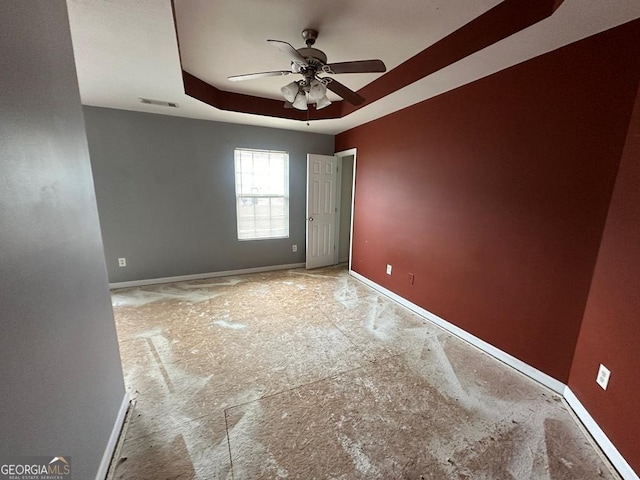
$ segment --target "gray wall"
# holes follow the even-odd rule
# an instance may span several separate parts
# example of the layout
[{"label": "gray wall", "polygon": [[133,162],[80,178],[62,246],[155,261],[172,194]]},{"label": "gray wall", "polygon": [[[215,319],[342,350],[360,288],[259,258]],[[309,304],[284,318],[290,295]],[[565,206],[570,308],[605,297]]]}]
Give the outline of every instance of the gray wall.
[{"label": "gray wall", "polygon": [[[305,262],[306,153],[334,154],[334,136],[248,126],[94,107],[84,107],[85,119],[110,282],[117,282]],[[236,147],[279,150],[288,151],[290,156],[290,239],[238,241],[236,231],[235,194],[233,152]],[[127,267],[118,267],[118,257],[127,258]],[[292,253],[292,244],[298,244],[298,253]]]},{"label": "gray wall", "polygon": [[125,393],[108,287],[88,152],[74,64],[65,2],[45,0],[0,2],[0,326],[0,459],[10,455],[71,455],[73,479],[90,479],[95,477]]}]

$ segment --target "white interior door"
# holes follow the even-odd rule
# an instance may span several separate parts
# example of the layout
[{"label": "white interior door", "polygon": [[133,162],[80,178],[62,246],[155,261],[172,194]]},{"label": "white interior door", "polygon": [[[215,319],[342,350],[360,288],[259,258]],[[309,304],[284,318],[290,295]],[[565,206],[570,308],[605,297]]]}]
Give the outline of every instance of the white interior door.
[{"label": "white interior door", "polygon": [[335,249],[336,199],[337,167],[337,158],[333,156],[307,154],[307,217],[306,240],[306,268],[310,269],[334,264]]}]

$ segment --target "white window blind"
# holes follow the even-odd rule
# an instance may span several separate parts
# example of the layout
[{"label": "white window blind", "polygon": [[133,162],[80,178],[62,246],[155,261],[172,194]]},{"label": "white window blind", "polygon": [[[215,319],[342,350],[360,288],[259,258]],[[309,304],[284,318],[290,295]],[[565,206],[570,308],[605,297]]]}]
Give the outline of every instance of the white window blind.
[{"label": "white window blind", "polygon": [[237,222],[238,240],[246,240],[276,238],[285,238],[289,236],[289,160],[287,152],[262,150],[243,149],[237,148],[234,153],[235,169]]}]

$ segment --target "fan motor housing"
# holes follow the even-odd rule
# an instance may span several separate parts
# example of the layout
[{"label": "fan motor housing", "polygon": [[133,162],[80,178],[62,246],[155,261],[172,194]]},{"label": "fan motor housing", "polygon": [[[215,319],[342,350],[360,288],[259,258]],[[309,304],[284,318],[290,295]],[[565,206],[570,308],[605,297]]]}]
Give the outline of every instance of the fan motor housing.
[{"label": "fan motor housing", "polygon": [[315,48],[309,47],[305,47],[297,50],[300,55],[306,59],[311,65],[319,64],[319,66],[325,65],[327,61],[327,57],[325,53]]}]

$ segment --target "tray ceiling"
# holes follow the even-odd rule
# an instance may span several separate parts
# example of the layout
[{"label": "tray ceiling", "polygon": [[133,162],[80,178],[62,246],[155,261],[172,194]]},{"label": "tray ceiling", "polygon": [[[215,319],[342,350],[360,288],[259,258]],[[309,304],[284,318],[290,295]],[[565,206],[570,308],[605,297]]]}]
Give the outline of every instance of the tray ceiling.
[{"label": "tray ceiling", "polygon": [[[329,0],[321,2],[304,0],[175,0],[175,16],[170,0],[67,0],[82,103],[90,105],[227,122],[334,134],[398,110],[578,40],[640,17],[640,2],[629,0],[594,2],[587,0],[565,0],[553,15],[386,95],[362,108],[335,119],[311,121],[309,126],[303,121],[219,109],[185,94],[182,69],[219,90],[281,101],[279,88],[294,77],[276,77],[237,83],[227,81],[227,76],[260,71],[288,69],[288,60],[267,44],[266,39],[284,40],[297,47],[303,46],[300,30],[310,27],[320,31],[316,46],[327,54],[330,62],[377,58],[384,60],[390,75],[393,69],[500,4],[498,0],[404,0],[400,3],[377,0]],[[382,74],[344,74],[335,77],[351,89],[365,91]],[[140,103],[139,97],[178,103],[179,108],[172,108]]]}]

